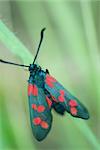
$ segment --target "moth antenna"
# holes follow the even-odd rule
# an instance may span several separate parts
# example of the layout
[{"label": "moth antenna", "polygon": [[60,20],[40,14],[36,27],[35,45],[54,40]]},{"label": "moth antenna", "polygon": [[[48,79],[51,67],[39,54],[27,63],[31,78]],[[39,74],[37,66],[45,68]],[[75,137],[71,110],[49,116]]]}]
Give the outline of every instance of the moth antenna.
[{"label": "moth antenna", "polygon": [[29,66],[21,64],[13,63],[14,62],[5,61],[1,59],[0,60],[1,64],[2,63],[14,65],[22,67],[29,67]]},{"label": "moth antenna", "polygon": [[[44,32],[46,28],[43,28],[41,31],[40,40],[36,54],[34,59],[33,64],[34,64],[38,55],[42,41],[43,41]],[[7,61],[0,59],[1,64],[2,63],[14,65],[22,67],[29,67],[29,66],[21,64],[19,64]]]},{"label": "moth antenna", "polygon": [[36,54],[34,58],[33,64],[34,64],[38,55],[42,41],[43,41],[44,32],[46,28],[43,28],[41,31],[40,40],[37,50]]}]

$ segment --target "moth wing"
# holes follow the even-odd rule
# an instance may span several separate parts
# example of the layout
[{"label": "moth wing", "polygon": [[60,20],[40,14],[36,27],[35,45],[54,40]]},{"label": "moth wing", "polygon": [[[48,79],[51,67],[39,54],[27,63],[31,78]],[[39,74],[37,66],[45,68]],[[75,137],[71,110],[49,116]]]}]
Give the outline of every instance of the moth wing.
[{"label": "moth wing", "polygon": [[72,115],[72,116],[84,119],[88,119],[89,118],[89,114],[87,110],[83,104],[81,104],[81,102],[68,91],[61,85],[58,81],[48,74],[46,74],[45,83],[45,89],[49,92],[52,97],[52,100],[59,104],[60,105],[62,105],[66,111]]},{"label": "moth wing", "polygon": [[52,107],[58,114],[63,115],[65,114],[65,110],[64,106],[54,101],[52,104]]},{"label": "moth wing", "polygon": [[30,117],[31,125],[33,134],[38,141],[42,141],[47,135],[49,132],[51,128],[52,122],[52,117],[51,110],[50,110],[46,101],[46,97],[42,88],[39,88],[34,84],[29,83],[28,88],[28,93],[29,103]]}]

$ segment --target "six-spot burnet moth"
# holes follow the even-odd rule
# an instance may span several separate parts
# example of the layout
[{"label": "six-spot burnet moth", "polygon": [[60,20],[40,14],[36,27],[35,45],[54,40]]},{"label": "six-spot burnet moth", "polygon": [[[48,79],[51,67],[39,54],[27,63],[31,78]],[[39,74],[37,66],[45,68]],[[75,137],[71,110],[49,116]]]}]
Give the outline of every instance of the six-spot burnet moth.
[{"label": "six-spot burnet moth", "polygon": [[30,72],[30,76],[28,82],[28,94],[29,102],[30,118],[32,130],[34,136],[38,141],[42,141],[47,135],[51,128],[52,122],[52,114],[51,112],[53,108],[58,114],[63,115],[64,115],[66,111],[72,115],[74,117],[85,119],[87,119],[89,118],[89,114],[87,110],[84,106],[77,98],[72,95],[54,78],[50,75],[48,70],[46,69],[45,71],[41,69],[41,67],[36,64],[35,63],[43,38],[43,34],[45,29],[44,27],[41,31],[41,35],[40,40],[36,54],[33,62],[30,66],[18,64],[10,62],[5,61],[1,59],[0,58],[0,62],[19,66],[24,67],[28,67]]}]

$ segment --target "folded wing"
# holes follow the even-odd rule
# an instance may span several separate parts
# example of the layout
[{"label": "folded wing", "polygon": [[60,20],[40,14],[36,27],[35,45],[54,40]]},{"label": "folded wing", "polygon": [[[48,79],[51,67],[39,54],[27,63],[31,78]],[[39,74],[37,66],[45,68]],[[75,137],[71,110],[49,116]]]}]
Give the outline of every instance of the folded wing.
[{"label": "folded wing", "polygon": [[59,104],[59,108],[56,106],[57,108],[57,111],[61,111],[59,110],[58,109],[60,108],[60,104],[62,106],[63,110],[62,112],[64,112],[64,109],[74,117],[82,118],[83,119],[87,119],[89,118],[89,114],[87,110],[83,104],[81,104],[81,102],[68,91],[61,85],[58,81],[48,74],[46,74],[45,83],[45,89],[49,92],[52,97],[52,99],[54,102]]},{"label": "folded wing", "polygon": [[51,128],[52,122],[52,117],[50,108],[49,108],[47,103],[46,101],[46,97],[43,89],[36,86],[38,85],[29,83],[28,88],[29,105],[30,113],[30,117],[32,130],[33,134],[38,141],[42,141],[47,135]]}]

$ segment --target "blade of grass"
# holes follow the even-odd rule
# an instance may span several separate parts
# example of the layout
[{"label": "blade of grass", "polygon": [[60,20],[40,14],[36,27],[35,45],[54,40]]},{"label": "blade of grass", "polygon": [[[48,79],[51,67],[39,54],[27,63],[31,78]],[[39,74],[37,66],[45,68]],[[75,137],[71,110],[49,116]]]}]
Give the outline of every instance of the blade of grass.
[{"label": "blade of grass", "polygon": [[[55,22],[55,25],[56,27],[59,23],[60,28],[62,32],[60,32],[64,34],[62,35],[61,33],[60,35],[62,38],[67,36],[68,31],[67,33],[65,30],[65,22],[66,18],[68,19],[67,22],[70,22],[71,22],[70,25],[68,24],[69,26],[68,27],[74,24],[75,31],[77,31],[80,29],[76,26],[75,25],[74,20],[74,16],[72,12],[72,15],[70,9],[68,9],[70,10],[66,9],[66,5],[63,4],[65,3],[60,3],[60,5],[53,5],[53,8],[52,5],[53,4],[49,3],[48,8],[48,9],[52,11],[50,11],[52,17],[53,17],[53,21]],[[91,143],[96,149],[100,149],[100,145],[96,137],[92,131],[88,126],[87,123],[84,122],[84,124],[81,124],[79,127],[79,122],[76,123],[76,124],[79,128],[80,130],[81,128],[82,133],[87,139],[87,140],[91,142]],[[73,36],[74,34],[71,34],[71,31],[68,36],[70,37],[68,38],[72,40],[73,39],[73,43],[72,41],[69,42],[72,42],[72,46],[74,41],[74,40],[78,43],[82,42],[78,39],[76,40],[72,38],[74,37]],[[76,45],[75,43],[76,47],[74,45],[73,49],[73,53],[76,49],[80,49],[78,48],[79,44]],[[81,49],[83,48],[83,53],[82,57],[84,55],[85,57],[85,51],[83,47],[83,43]],[[68,16],[66,17],[65,15],[65,18],[62,14],[66,14]],[[82,67],[81,67],[83,71],[83,67],[87,65],[82,66],[84,65],[81,64]],[[58,16],[58,12],[60,12],[60,17]],[[85,59],[82,60],[84,61],[80,61],[80,62],[84,62]],[[56,17],[54,17],[52,16],[56,15]],[[62,12],[61,10],[63,10],[63,13]],[[63,20],[62,17],[62,15],[63,16]],[[66,27],[67,25],[67,24],[66,22]],[[78,52],[77,55],[78,57]],[[57,21],[57,25],[56,23]],[[76,33],[75,35],[77,35]],[[72,37],[70,36],[72,35]],[[66,37],[65,39],[67,39]],[[75,58],[75,55],[74,56]]]},{"label": "blade of grass", "polygon": [[100,149],[100,145],[97,139],[94,135],[93,133],[86,123],[82,120],[77,121],[75,118],[74,121],[73,121],[83,134],[88,140],[91,144],[92,142],[92,144],[96,150],[99,150]]},{"label": "blade of grass", "polygon": [[3,100],[0,101],[0,106],[2,106],[0,110],[1,118],[0,116],[1,120],[1,124],[0,122],[1,128],[1,133],[2,137],[1,135],[2,149],[8,148],[17,149],[18,149],[18,147],[16,139],[14,135],[14,133],[12,129],[12,124],[11,126],[10,120],[8,116],[8,114],[6,110],[5,100],[5,96],[3,95],[3,91],[1,92],[0,90],[0,96]]},{"label": "blade of grass", "polygon": [[[0,20],[0,41],[2,41],[5,46],[6,44],[7,49],[8,47],[10,51],[20,58],[23,63],[27,64],[27,63],[29,64],[33,59],[32,55],[30,53],[27,49],[14,34],[8,29],[4,23]],[[11,144],[12,147],[14,145],[16,147],[17,147],[18,145],[19,149],[21,149],[20,146],[21,139],[20,141],[17,140],[18,138],[16,135],[14,136],[15,133],[13,132],[17,130],[13,130],[15,129],[13,125],[12,127],[9,128],[9,133],[11,138],[15,138],[17,142],[16,144],[15,142],[16,146],[14,144],[14,142],[12,146]],[[11,118],[12,119],[10,115],[7,117],[9,118],[9,122],[11,122]],[[8,140],[9,145],[10,144],[9,141],[10,140],[7,135],[6,140]],[[35,145],[33,145],[32,149],[35,149]],[[4,127],[1,129],[5,131],[5,128]],[[6,124],[4,124],[6,127],[7,122]],[[3,109],[5,109],[4,107]]]},{"label": "blade of grass", "polygon": [[6,44],[7,49],[8,47],[10,51],[20,58],[23,63],[26,64],[24,63],[29,64],[31,61],[32,63],[33,57],[27,49],[20,41],[14,34],[14,33],[11,32],[1,20],[0,21],[0,41],[2,41],[5,46]]},{"label": "blade of grass", "polygon": [[[88,47],[90,58],[90,67],[92,68],[91,71],[92,71],[91,74],[93,74],[93,78],[95,85],[94,85],[96,89],[96,91],[95,91],[98,98],[98,100],[100,99],[100,85],[98,84],[99,82],[100,74],[99,72],[100,68],[99,63],[100,65],[100,60],[99,49],[97,41],[97,38],[95,26],[93,18],[93,16],[90,3],[89,2],[85,2],[81,1],[80,5],[81,4],[83,18],[85,31],[86,33],[86,40],[88,41],[88,45],[89,49]],[[98,101],[98,102],[99,105],[99,101]],[[99,112],[99,109],[98,110]]]}]

